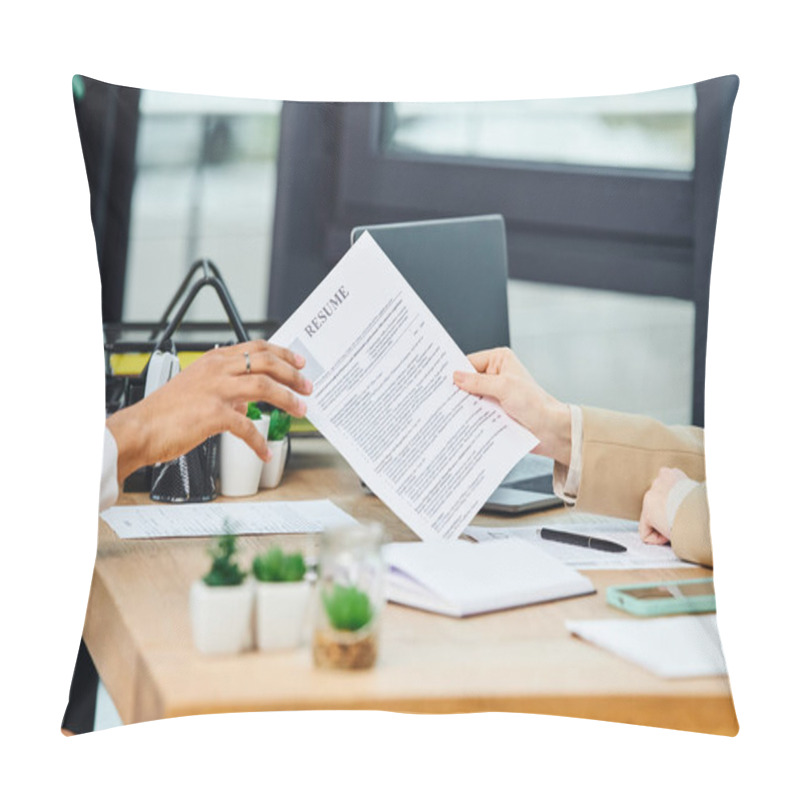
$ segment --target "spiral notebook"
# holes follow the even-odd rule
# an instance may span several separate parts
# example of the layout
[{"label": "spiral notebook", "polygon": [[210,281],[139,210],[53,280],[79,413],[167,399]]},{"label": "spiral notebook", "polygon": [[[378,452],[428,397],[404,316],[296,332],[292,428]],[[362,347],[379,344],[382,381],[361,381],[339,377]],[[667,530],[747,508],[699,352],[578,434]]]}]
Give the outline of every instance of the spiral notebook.
[{"label": "spiral notebook", "polygon": [[384,546],[383,551],[387,567],[387,599],[392,602],[454,617],[463,617],[521,606],[594,593],[595,589],[588,578],[549,555],[537,546],[521,540],[503,539],[474,544],[463,541],[391,543]]}]

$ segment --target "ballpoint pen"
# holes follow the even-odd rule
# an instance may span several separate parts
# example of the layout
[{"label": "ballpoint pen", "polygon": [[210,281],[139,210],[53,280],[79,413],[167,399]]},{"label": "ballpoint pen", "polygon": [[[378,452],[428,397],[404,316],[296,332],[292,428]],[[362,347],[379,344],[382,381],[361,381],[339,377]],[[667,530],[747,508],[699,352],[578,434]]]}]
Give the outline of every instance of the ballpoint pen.
[{"label": "ballpoint pen", "polygon": [[602,551],[619,553],[625,552],[627,548],[615,542],[585,535],[569,532],[546,528],[541,528],[541,538],[547,540],[567,544],[585,547]]}]

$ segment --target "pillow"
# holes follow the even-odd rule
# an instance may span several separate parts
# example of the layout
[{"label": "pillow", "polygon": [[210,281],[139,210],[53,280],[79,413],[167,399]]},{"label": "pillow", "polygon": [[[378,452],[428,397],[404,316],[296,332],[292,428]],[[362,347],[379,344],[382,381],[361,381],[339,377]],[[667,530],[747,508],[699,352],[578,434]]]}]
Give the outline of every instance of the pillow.
[{"label": "pillow", "polygon": [[[498,710],[556,714],[731,735],[739,729],[706,588],[712,556],[705,491],[703,387],[711,257],[727,138],[738,79],[734,76],[623,98],[497,103],[303,103],[176,95],[114,85],[75,75],[73,88],[101,276],[107,363],[106,493],[113,499],[118,479],[126,479],[113,507],[101,517],[95,580],[63,728],[74,732],[169,716],[243,710],[370,708],[423,713]],[[575,510],[610,516],[601,523],[559,514],[573,541],[542,541],[537,516],[475,519],[472,539],[493,538],[510,529],[591,578],[596,594],[458,620],[380,602],[362,587],[325,589],[327,551],[299,506],[264,505],[271,500],[334,500],[324,520],[381,520],[390,539],[415,539],[414,532],[354,480],[345,460],[308,420],[295,422],[266,484],[259,459],[238,438],[216,438],[229,423],[204,410],[196,394],[180,396],[184,384],[209,394],[218,371],[257,372],[267,347],[247,340],[269,338],[349,251],[352,229],[360,225],[500,214],[504,222],[514,375],[536,363],[535,378],[569,407],[525,383],[525,398],[556,409],[569,446],[558,449],[537,421],[538,452],[555,459],[554,489]],[[129,444],[115,424],[137,418],[151,354],[175,350],[157,359],[163,383],[180,368],[188,377],[156,391],[191,408],[170,418],[176,432],[196,418],[190,454],[170,462],[163,442],[138,441],[153,461],[169,462],[175,491],[154,490],[165,471],[128,470]],[[239,508],[218,499],[220,465],[230,461],[256,481],[237,479]],[[248,411],[264,437],[286,422],[262,401]],[[267,516],[282,510],[302,533],[265,538]],[[322,664],[365,670],[346,685],[321,678]],[[155,506],[182,537],[158,539],[147,513]],[[658,566],[659,586],[606,592],[641,580],[638,570]],[[300,556],[320,563],[316,596],[297,565]],[[473,299],[468,280],[451,288],[456,309]],[[599,538],[626,543],[623,555],[592,548]],[[488,371],[509,369],[508,351],[498,350]],[[525,425],[525,410],[499,396],[504,407]],[[362,575],[370,575],[378,545],[374,543]],[[506,315],[495,302],[484,313]],[[426,300],[425,281],[413,287]],[[149,403],[160,414],[168,404]]]}]

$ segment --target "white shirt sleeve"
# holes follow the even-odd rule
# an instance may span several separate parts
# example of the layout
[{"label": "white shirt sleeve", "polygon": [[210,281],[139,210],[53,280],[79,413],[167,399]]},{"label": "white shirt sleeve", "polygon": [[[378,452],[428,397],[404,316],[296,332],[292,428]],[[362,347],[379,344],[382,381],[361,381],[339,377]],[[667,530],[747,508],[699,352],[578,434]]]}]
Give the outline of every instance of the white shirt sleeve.
[{"label": "white shirt sleeve", "polygon": [[105,426],[104,431],[103,456],[99,503],[99,508],[101,512],[115,503],[118,497],[119,490],[117,476],[118,449],[116,441],[109,429]]},{"label": "white shirt sleeve", "polygon": [[571,421],[571,452],[569,465],[563,465],[557,462],[554,465],[554,474],[553,479],[554,493],[569,505],[574,505],[577,499],[580,484],[582,467],[582,442],[583,436],[582,413],[580,406],[569,405]]},{"label": "white shirt sleeve", "polygon": [[671,533],[677,513],[681,504],[687,496],[699,483],[687,477],[680,480],[671,488],[667,497],[666,505],[667,521],[669,532]]}]

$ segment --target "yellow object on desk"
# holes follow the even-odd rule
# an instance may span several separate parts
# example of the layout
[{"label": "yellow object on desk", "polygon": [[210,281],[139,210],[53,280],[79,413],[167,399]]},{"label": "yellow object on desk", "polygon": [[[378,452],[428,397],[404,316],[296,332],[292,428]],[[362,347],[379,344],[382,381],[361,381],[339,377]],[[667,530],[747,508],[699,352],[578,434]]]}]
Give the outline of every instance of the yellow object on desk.
[{"label": "yellow object on desk", "polygon": [[[112,372],[115,376],[135,376],[140,375],[147,365],[152,353],[116,353],[110,355],[109,360]],[[198,351],[185,351],[177,353],[181,369],[184,369],[204,354]]]}]

